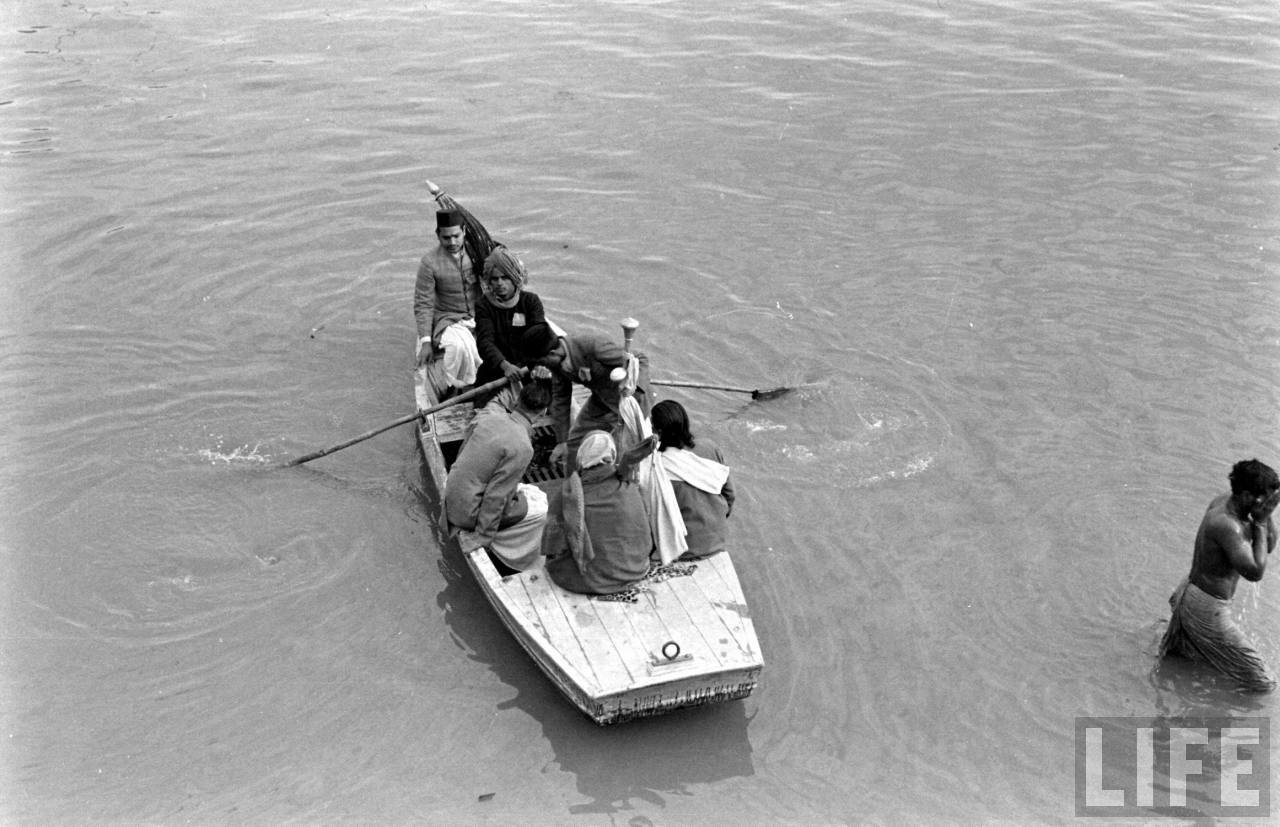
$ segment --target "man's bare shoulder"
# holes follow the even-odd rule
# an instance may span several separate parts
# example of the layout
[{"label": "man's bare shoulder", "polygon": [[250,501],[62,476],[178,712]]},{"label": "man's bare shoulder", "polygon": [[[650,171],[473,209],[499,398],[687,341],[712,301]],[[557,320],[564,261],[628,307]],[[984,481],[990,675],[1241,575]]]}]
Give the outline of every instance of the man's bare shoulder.
[{"label": "man's bare shoulder", "polygon": [[1202,522],[1202,534],[1219,543],[1231,541],[1238,541],[1245,536],[1245,524],[1226,507],[1230,497],[1225,495],[1214,500],[1207,510]]}]

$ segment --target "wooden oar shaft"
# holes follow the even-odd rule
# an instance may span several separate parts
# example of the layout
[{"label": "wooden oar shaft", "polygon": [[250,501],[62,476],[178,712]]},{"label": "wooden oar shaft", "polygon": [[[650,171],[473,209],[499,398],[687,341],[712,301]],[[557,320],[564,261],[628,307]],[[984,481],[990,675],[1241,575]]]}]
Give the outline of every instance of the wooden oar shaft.
[{"label": "wooden oar shaft", "polygon": [[285,463],[283,467],[293,467],[327,455],[365,440],[391,429],[415,420],[420,420],[425,416],[474,398],[484,393],[498,389],[509,382],[509,378],[503,377],[474,388],[429,408],[402,417],[389,423],[333,446],[296,458]]},{"label": "wooden oar shaft", "polygon": [[664,386],[692,388],[752,394],[758,394],[758,389],[708,384],[674,380],[669,380],[651,379],[649,384]]}]

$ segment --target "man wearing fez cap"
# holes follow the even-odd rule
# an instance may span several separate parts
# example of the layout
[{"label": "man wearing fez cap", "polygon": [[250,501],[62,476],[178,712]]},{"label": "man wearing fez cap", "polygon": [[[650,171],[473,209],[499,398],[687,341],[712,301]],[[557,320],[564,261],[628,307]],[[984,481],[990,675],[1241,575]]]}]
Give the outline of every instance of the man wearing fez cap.
[{"label": "man wearing fez cap", "polygon": [[[473,333],[476,298],[481,294],[471,260],[464,247],[465,229],[461,213],[455,209],[442,209],[436,212],[436,235],[440,244],[422,257],[417,274],[414,297],[414,312],[418,336],[418,365],[438,362],[448,386],[460,389],[474,383],[480,360]],[[441,393],[448,388],[437,388]]]},{"label": "man wearing fez cap", "polygon": [[[647,417],[650,405],[647,358],[643,353],[629,354],[622,345],[605,335],[593,332],[569,335],[545,322],[529,326],[521,338],[521,351],[527,363],[544,366],[552,376],[552,400],[549,412],[558,442],[556,453],[572,463],[583,437],[593,429],[609,432],[624,452],[632,447],[624,433],[627,424],[621,411],[623,394],[633,395],[643,416]],[[575,419],[570,423],[572,388],[574,383],[586,386],[591,394]],[[616,377],[624,374],[629,377],[621,382]],[[621,367],[621,374],[614,373]]]}]

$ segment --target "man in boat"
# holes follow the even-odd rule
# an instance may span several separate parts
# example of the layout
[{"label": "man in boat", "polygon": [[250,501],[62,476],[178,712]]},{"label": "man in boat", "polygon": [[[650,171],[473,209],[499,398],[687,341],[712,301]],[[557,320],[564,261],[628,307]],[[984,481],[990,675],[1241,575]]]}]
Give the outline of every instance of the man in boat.
[{"label": "man in boat", "polygon": [[[538,295],[525,289],[527,274],[524,264],[506,248],[498,246],[485,259],[480,279],[482,294],[477,300],[475,338],[482,363],[477,371],[476,384],[484,384],[504,376],[510,379],[522,377],[524,371],[521,337],[531,326],[546,323],[542,301]],[[505,407],[512,407],[519,385],[511,384],[492,395],[501,397]],[[477,399],[475,406],[482,407],[491,397]]]},{"label": "man in boat", "polygon": [[464,552],[486,547],[500,573],[507,574],[533,567],[541,560],[541,537],[547,514],[547,498],[540,488],[519,482],[534,454],[530,436],[534,420],[545,412],[550,401],[550,391],[545,382],[534,381],[523,386],[512,411],[495,405],[478,411],[468,428],[468,433],[446,480],[444,499],[446,532],[457,536]]},{"label": "man in boat", "polygon": [[553,493],[552,516],[544,533],[542,548],[547,557],[547,575],[560,587],[576,593],[609,594],[624,590],[648,575],[654,543],[642,495],[638,485],[630,480],[629,467],[651,453],[656,446],[656,439],[651,438],[620,458],[612,437],[604,431],[591,431],[582,439],[576,459],[576,468],[564,481],[559,492]]},{"label": "man in boat", "polygon": [[[638,405],[640,415],[647,418],[649,411],[648,359],[642,353],[632,354],[608,337],[598,333],[558,334],[546,323],[529,327],[522,339],[522,348],[529,363],[546,367],[553,380],[550,414],[558,443],[555,456],[564,456],[572,464],[584,436],[590,431],[601,430],[610,433],[624,452],[633,446],[642,435],[631,433],[629,438],[624,437],[630,417],[624,417],[622,402],[624,395],[632,396]],[[590,396],[571,424],[570,417],[573,384],[582,384],[590,390]]]},{"label": "man in boat", "polygon": [[725,550],[727,525],[736,498],[729,468],[718,446],[705,436],[694,439],[687,410],[675,400],[664,400],[655,404],[651,412],[652,428],[659,441],[659,456],[664,472],[670,481],[685,533],[686,548],[679,559],[694,559],[708,556]]},{"label": "man in boat", "polygon": [[417,364],[428,365],[428,372],[440,396],[475,383],[480,359],[473,334],[476,300],[480,293],[472,260],[464,246],[466,231],[461,212],[456,209],[440,209],[436,214],[438,246],[422,257],[417,273],[414,297],[414,311],[418,336]]},{"label": "man in boat", "polygon": [[1248,691],[1267,692],[1275,688],[1276,680],[1251,643],[1233,619],[1230,604],[1240,577],[1255,583],[1263,577],[1269,555],[1276,547],[1277,535],[1272,513],[1280,499],[1280,476],[1271,468],[1255,459],[1235,463],[1229,476],[1231,491],[1212,500],[1196,534],[1191,571],[1171,596],[1172,616],[1160,647],[1161,656],[1176,654],[1207,662]]}]

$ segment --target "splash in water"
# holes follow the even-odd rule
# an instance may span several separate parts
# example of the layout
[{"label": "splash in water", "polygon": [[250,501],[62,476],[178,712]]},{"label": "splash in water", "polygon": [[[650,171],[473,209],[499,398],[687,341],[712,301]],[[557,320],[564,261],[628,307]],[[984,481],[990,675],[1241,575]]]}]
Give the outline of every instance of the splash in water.
[{"label": "splash in water", "polygon": [[214,448],[203,448],[198,451],[199,456],[211,464],[229,464],[242,462],[259,463],[268,463],[272,461],[272,457],[268,454],[260,453],[261,443],[256,443],[251,446],[247,444],[228,449],[224,444],[223,439],[219,437]]},{"label": "splash in water", "polygon": [[933,468],[951,433],[946,420],[908,383],[884,384],[860,379],[837,386],[804,388],[767,406],[752,405],[730,423],[746,432],[760,457],[741,456],[740,461],[758,461],[776,476],[815,481],[827,486],[860,487],[915,477]]}]

